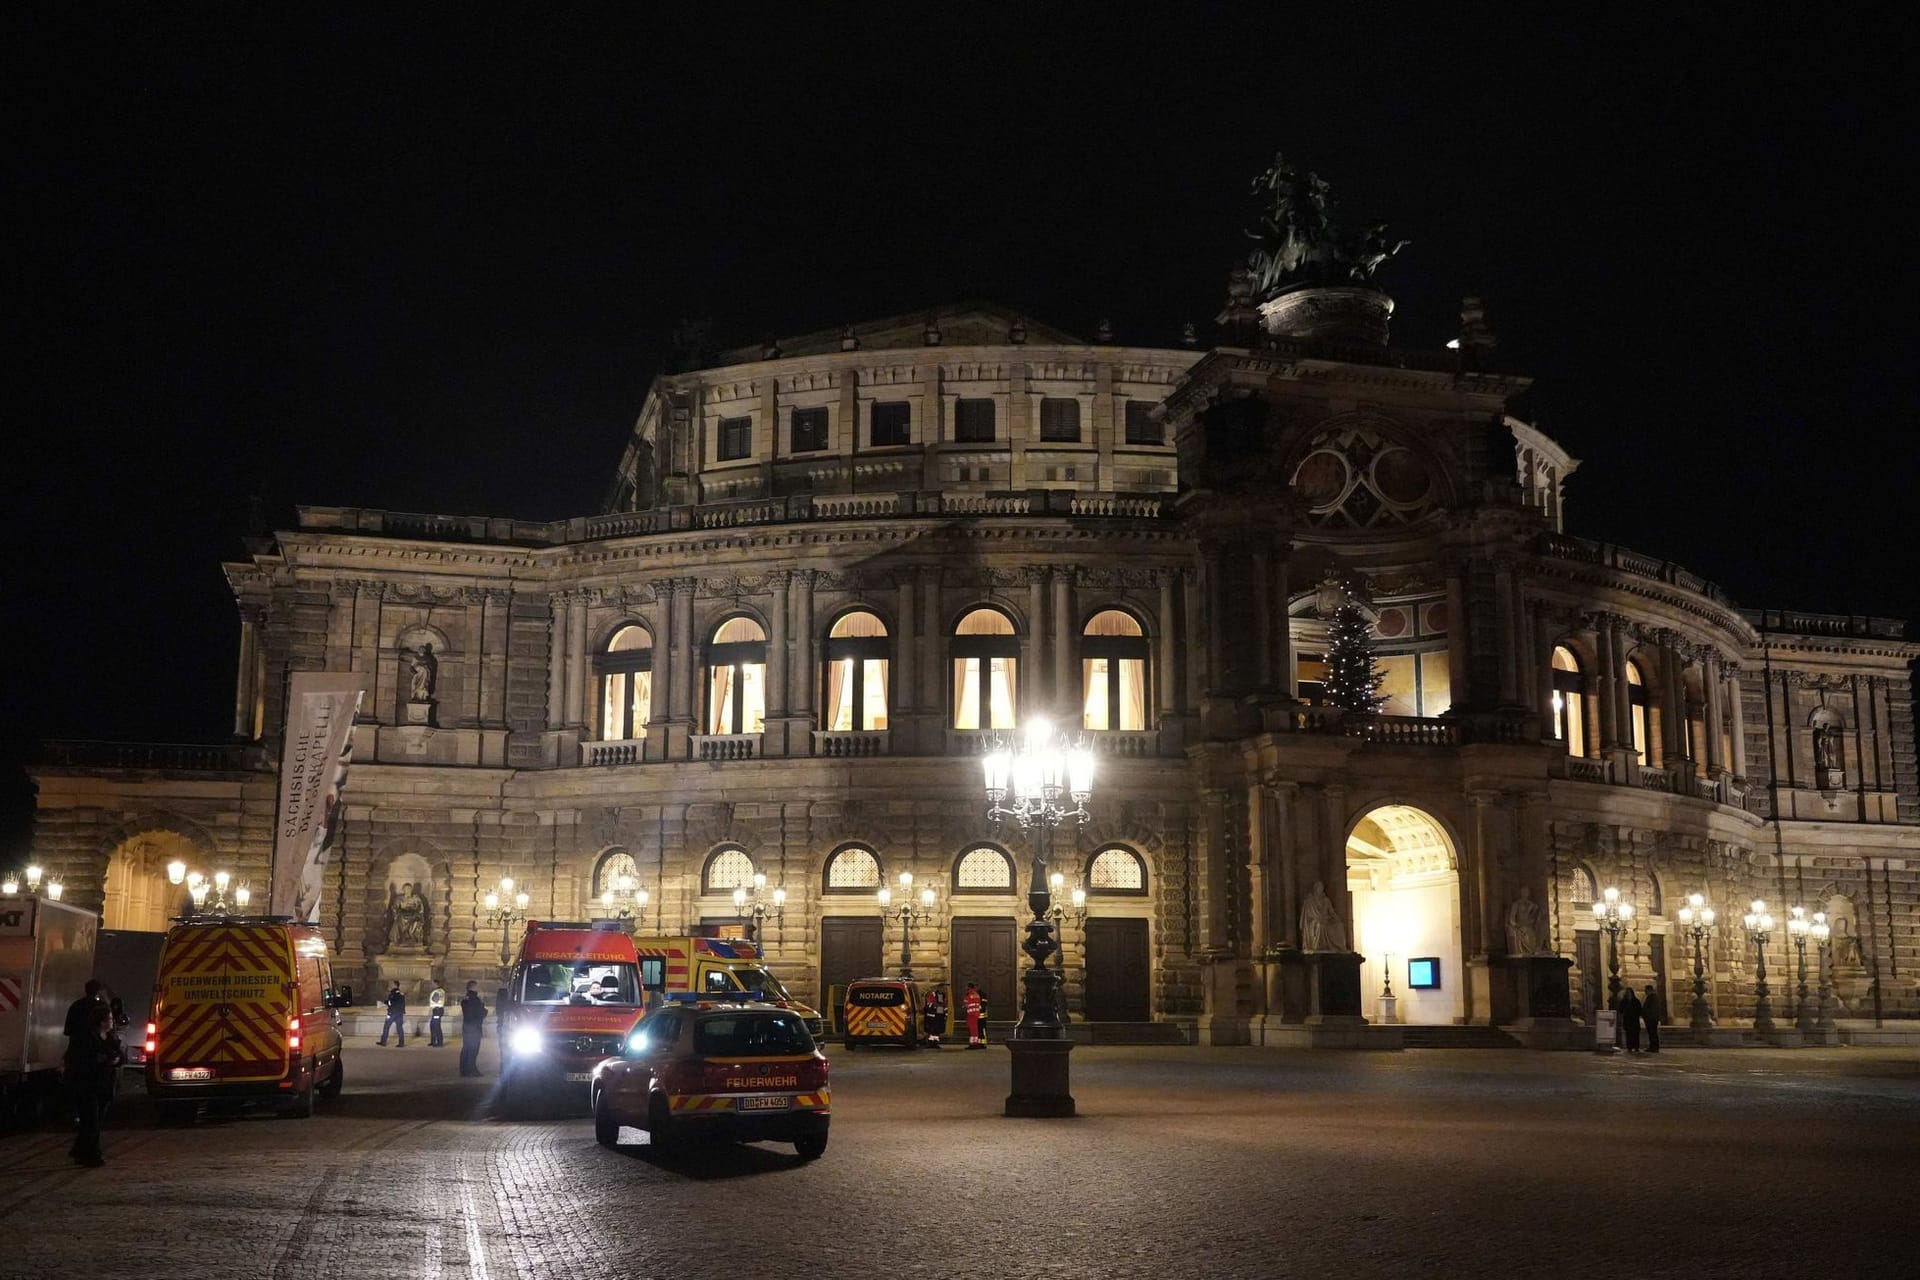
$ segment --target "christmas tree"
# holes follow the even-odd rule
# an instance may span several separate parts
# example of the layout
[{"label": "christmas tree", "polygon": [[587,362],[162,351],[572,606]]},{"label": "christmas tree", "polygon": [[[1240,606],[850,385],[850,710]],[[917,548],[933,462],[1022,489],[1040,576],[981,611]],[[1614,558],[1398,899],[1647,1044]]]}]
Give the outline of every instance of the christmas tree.
[{"label": "christmas tree", "polygon": [[1370,715],[1376,713],[1384,700],[1378,692],[1384,673],[1375,665],[1370,623],[1365,612],[1358,603],[1349,598],[1336,608],[1329,625],[1328,672],[1324,685],[1327,696],[1332,703],[1354,713]]}]

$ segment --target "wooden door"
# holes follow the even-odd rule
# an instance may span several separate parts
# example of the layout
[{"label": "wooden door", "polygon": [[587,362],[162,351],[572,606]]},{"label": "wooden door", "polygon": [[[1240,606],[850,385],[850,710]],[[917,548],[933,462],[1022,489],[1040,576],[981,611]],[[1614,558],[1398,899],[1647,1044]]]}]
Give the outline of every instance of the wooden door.
[{"label": "wooden door", "polygon": [[[854,979],[882,976],[883,922],[879,917],[826,917],[822,922],[820,997],[823,1005],[837,1002],[832,987],[843,988]],[[830,1023],[837,1025],[842,1017],[840,1008],[823,1008],[822,1012]]]},{"label": "wooden door", "polygon": [[986,917],[954,917],[951,930],[951,1001],[956,1006],[968,983],[976,983],[988,1002],[988,1018],[995,1021],[1011,1021],[1019,1017],[1017,975],[1016,924],[1011,919]]},{"label": "wooden door", "polygon": [[1086,1016],[1089,1021],[1142,1022],[1151,1020],[1151,973],[1148,920],[1142,919],[1112,918],[1089,918],[1085,925],[1086,989]]}]

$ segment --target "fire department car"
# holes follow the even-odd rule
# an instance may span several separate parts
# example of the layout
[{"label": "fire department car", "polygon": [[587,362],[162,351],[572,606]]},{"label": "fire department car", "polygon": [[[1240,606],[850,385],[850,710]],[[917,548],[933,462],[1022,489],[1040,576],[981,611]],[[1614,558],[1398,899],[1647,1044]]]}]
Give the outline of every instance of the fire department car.
[{"label": "fire department car", "polygon": [[691,998],[677,997],[653,1013],[629,1036],[621,1053],[596,1067],[591,1088],[597,1142],[610,1148],[617,1145],[623,1125],[647,1130],[652,1146],[664,1152],[690,1139],[791,1142],[802,1159],[817,1159],[827,1147],[830,1117],[829,1065],[795,1011],[760,1002]]}]

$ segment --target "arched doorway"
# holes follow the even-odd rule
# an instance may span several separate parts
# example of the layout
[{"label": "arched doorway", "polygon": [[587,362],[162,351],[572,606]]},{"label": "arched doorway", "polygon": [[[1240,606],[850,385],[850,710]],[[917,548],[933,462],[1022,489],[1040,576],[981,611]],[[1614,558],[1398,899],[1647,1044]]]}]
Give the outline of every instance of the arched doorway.
[{"label": "arched doorway", "polygon": [[1348,882],[1352,897],[1355,949],[1365,957],[1362,972],[1363,1011],[1371,1020],[1380,1018],[1379,1002],[1390,962],[1399,1021],[1414,1024],[1451,1024],[1463,1021],[1465,977],[1461,955],[1458,861],[1451,838],[1433,816],[1408,805],[1390,804],[1373,808],[1356,823],[1347,839]]},{"label": "arched doorway", "polygon": [[165,867],[176,859],[196,869],[204,869],[199,849],[189,838],[169,830],[152,830],[129,837],[114,849],[108,860],[102,907],[102,928],[116,930],[166,931],[170,917],[183,913],[187,890],[169,883]]}]

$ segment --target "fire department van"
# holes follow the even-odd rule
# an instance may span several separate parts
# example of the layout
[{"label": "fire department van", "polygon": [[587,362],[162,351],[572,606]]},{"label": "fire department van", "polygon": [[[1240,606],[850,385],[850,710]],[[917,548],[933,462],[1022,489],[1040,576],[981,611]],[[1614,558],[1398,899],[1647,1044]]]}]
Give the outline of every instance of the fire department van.
[{"label": "fire department van", "polygon": [[634,938],[644,989],[672,996],[689,993],[710,997],[739,997],[742,993],[757,992],[764,1001],[796,1012],[816,1041],[826,1033],[820,1013],[794,998],[767,968],[757,944],[744,940],[689,935]]},{"label": "fire department van", "polygon": [[311,1116],[315,1096],[336,1097],[343,1085],[342,1042],[332,1010],[351,1002],[351,991],[334,991],[325,940],[317,926],[280,917],[222,915],[178,923],[169,930],[161,954],[144,1039],[147,1087],[162,1122],[191,1122],[199,1103],[276,1107],[291,1116]]},{"label": "fire department van", "polygon": [[554,1086],[577,1086],[583,1098],[596,1064],[618,1053],[643,1010],[644,999],[634,941],[617,922],[529,922],[498,1007],[503,1090],[510,1094],[531,1092]]}]

